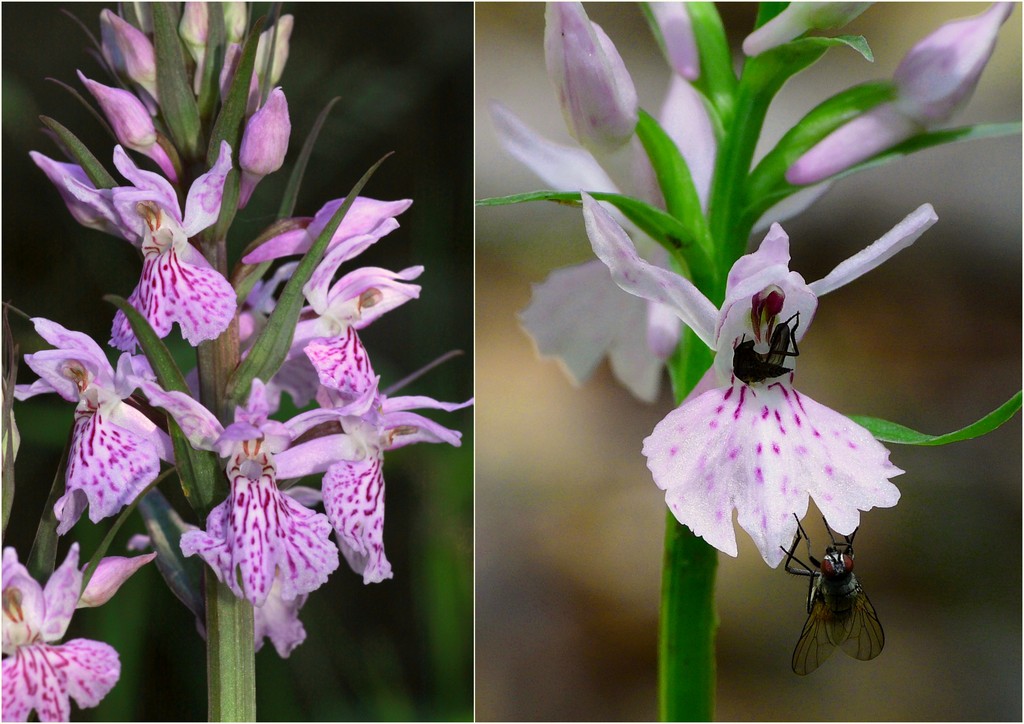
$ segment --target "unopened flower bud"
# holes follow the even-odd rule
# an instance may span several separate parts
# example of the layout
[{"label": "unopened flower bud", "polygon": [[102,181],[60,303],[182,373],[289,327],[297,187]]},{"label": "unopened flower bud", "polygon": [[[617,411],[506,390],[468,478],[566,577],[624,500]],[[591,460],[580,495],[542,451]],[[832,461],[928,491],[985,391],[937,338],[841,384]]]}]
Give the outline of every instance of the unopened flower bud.
[{"label": "unopened flower bud", "polygon": [[812,29],[832,29],[841,27],[854,19],[865,11],[872,3],[838,2],[796,2],[789,5],[786,9],[749,35],[744,41],[742,47],[745,54],[752,57],[758,55],[797,38]]},{"label": "unopened flower bud", "polygon": [[633,136],[638,118],[638,102],[635,88],[622,60],[610,39],[599,26],[591,22],[579,2],[566,3],[552,2],[546,6],[545,55],[549,77],[554,85],[570,132],[582,144],[590,150],[608,153],[621,148]]},{"label": "unopened flower bud", "polygon": [[116,556],[105,557],[101,560],[77,604],[76,608],[93,607],[99,606],[107,602],[130,577],[142,566],[154,559],[158,555],[155,552],[129,558]]},{"label": "unopened flower bud", "polygon": [[697,80],[700,75],[699,54],[686,4],[682,2],[651,2],[648,6],[657,25],[660,44],[673,70],[684,79],[691,81]]},{"label": "unopened flower bud", "polygon": [[245,37],[247,22],[247,10],[245,2],[232,1],[222,3],[224,10],[224,18],[226,38],[228,43],[241,43]]},{"label": "unopened flower bud", "polygon": [[153,159],[169,178],[176,181],[177,177],[172,163],[167,154],[157,142],[157,133],[151,117],[142,102],[131,92],[121,89],[109,87],[87,78],[78,70],[79,78],[98,102],[111,125],[118,140],[123,145],[146,155]]},{"label": "unopened flower bud", "polygon": [[253,190],[262,177],[279,169],[283,163],[287,150],[291,127],[285,95],[280,88],[275,88],[270,94],[266,103],[252,115],[246,126],[239,152],[239,164],[242,171],[239,208],[246,206]]},{"label": "unopened flower bud", "polygon": [[918,43],[902,60],[894,75],[896,99],[873,108],[835,130],[803,155],[787,170],[786,177],[788,183],[802,185],[815,183],[860,163],[948,119],[967,102],[993,52],[999,29],[1013,9],[1013,3],[995,3],[983,14],[949,22]]},{"label": "unopened flower bud", "polygon": [[108,9],[104,9],[100,14],[102,46],[103,56],[113,68],[146,90],[157,101],[156,66],[153,44],[145,34]]},{"label": "unopened flower bud", "polygon": [[288,14],[280,17],[273,27],[261,33],[257,47],[254,70],[261,82],[267,60],[267,54],[271,52],[271,45],[273,43],[270,79],[271,85],[276,85],[282,74],[289,55],[290,39],[294,24],[294,19],[292,15]]},{"label": "unopened flower bud", "polygon": [[208,30],[208,15],[209,9],[206,2],[185,2],[179,27],[179,34],[190,54],[195,61],[195,69],[193,85],[193,89],[197,96],[200,92],[205,66]]}]

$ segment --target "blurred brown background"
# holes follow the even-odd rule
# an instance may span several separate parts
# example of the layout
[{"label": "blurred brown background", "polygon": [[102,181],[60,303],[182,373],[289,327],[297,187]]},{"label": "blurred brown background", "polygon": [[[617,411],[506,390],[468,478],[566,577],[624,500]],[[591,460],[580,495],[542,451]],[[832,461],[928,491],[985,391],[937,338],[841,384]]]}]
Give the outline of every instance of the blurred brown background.
[{"label": "blurred brown background", "polygon": [[[580,213],[554,204],[477,209],[478,456],[476,508],[477,718],[484,720],[649,720],[657,717],[655,660],[664,505],[640,454],[641,440],[672,407],[667,388],[656,405],[639,404],[613,380],[605,364],[585,386],[575,390],[553,360],[540,360],[515,318],[530,299],[530,284],[543,281],[551,270],[591,258]],[[1021,426],[1019,416],[988,437],[939,448],[892,447],[892,460],[908,472],[896,479],[903,496],[898,507],[866,514],[858,538],[858,571],[886,629],[886,651],[868,664],[837,654],[813,675],[800,679],[789,670],[791,652],[805,618],[806,582],[766,567],[742,530],[739,558],[719,555],[718,718],[724,720],[1020,720],[1021,708]],[[957,429],[1002,404],[1021,384],[1021,144],[1019,136],[945,147],[843,180],[805,214],[787,222],[795,269],[812,281],[875,239],[922,202],[932,202],[941,220],[917,244],[865,277],[823,299],[812,332],[802,344],[798,385],[805,394],[842,412],[876,415],[931,433]],[[501,153],[486,109],[489,99],[499,99],[546,137],[571,143],[543,65],[543,5],[477,4],[477,197],[484,198],[544,188],[532,174]],[[980,12],[985,5],[877,4],[842,32],[867,36],[876,57],[872,65],[852,51],[835,50],[784,88],[769,114],[766,134],[772,142],[812,107],[832,93],[865,80],[887,78],[913,44],[947,20]],[[642,106],[657,111],[670,75],[637,6],[589,4],[587,10],[617,45],[637,85]],[[1021,11],[1010,16],[974,98],[953,125],[1021,119]],[[753,24],[753,5],[719,4],[735,49]],[[823,545],[820,522],[810,530],[816,546]]]}]

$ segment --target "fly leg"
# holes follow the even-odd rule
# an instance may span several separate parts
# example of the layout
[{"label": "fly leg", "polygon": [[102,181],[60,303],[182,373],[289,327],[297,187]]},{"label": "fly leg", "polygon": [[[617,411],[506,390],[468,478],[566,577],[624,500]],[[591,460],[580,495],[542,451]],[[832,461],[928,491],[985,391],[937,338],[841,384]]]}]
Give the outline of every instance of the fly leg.
[{"label": "fly leg", "polygon": [[[797,523],[798,530],[789,550],[783,549],[787,556],[785,566],[785,571],[791,574],[809,577],[809,587],[807,607],[807,612],[811,612],[814,599],[814,584],[817,578],[821,575],[819,571],[813,569],[799,559],[795,557],[795,551],[801,539],[806,540],[809,560],[820,569],[820,563],[811,555],[810,541],[799,520],[794,513]],[[790,565],[794,562],[800,565],[800,569]]]}]

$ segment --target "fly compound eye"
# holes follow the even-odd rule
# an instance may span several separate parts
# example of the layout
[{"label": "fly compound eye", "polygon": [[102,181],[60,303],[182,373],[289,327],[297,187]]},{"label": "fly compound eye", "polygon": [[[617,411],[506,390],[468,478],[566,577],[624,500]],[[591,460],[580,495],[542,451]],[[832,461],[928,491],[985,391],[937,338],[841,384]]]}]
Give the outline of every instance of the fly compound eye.
[{"label": "fly compound eye", "polygon": [[843,554],[842,559],[843,567],[846,572],[851,572],[854,567],[854,562],[853,557],[847,554]]}]

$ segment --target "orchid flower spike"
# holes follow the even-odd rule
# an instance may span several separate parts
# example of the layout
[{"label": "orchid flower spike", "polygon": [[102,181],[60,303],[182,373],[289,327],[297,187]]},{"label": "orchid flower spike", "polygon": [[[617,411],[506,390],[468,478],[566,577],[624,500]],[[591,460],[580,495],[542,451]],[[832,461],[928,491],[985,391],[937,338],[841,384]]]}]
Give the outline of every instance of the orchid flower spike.
[{"label": "orchid flower spike", "polygon": [[69,721],[71,698],[82,708],[96,707],[120,678],[121,665],[117,652],[108,644],[80,638],[57,644],[67,630],[81,593],[82,573],[78,568],[79,546],[73,543],[65,560],[53,573],[44,587],[34,580],[18,559],[16,551],[9,547],[3,550],[2,573],[2,645],[4,657],[2,664],[2,719],[11,722],[25,722],[34,709],[40,721]]},{"label": "orchid flower spike", "polygon": [[810,495],[835,531],[850,535],[859,523],[859,511],[896,505],[900,491],[888,480],[903,472],[888,461],[889,452],[860,425],[798,392],[794,386],[794,352],[813,319],[819,296],[852,281],[911,244],[938,219],[930,205],[923,205],[877,241],[841,264],[821,280],[807,284],[799,274],[789,271],[789,239],[780,226],[774,224],[758,250],[737,260],[728,276],[725,302],[719,310],[687,279],[643,261],[622,229],[593,198],[583,194],[584,221],[596,255],[608,266],[617,284],[631,294],[668,305],[716,354],[714,365],[689,398],[660,422],[644,443],[643,451],[656,484],[666,492],[666,502],[678,520],[719,550],[734,556],[738,550],[731,516],[736,509],[739,524],[750,534],[767,564],[777,566],[796,530],[796,518],[805,515]]},{"label": "orchid flower spike", "polygon": [[139,495],[159,473],[160,459],[173,460],[170,438],[140,411],[124,402],[135,390],[137,378],[130,354],[122,354],[115,371],[98,345],[87,335],[69,330],[54,322],[41,318],[33,318],[37,333],[56,348],[26,355],[25,361],[41,378],[30,385],[17,385],[14,396],[22,401],[38,394],[54,392],[67,401],[76,403],[74,427],[66,472],[65,492],[53,507],[58,523],[57,533],[63,535],[76,523],[88,505],[90,518],[94,523],[116,514]]},{"label": "orchid flower spike", "polygon": [[896,100],[879,105],[836,129],[804,154],[787,170],[786,180],[795,185],[807,185],[826,179],[951,118],[969,100],[994,50],[999,30],[1012,11],[1015,3],[1002,2],[994,4],[982,14],[948,23],[918,43],[902,60],[893,77],[896,90]]}]

